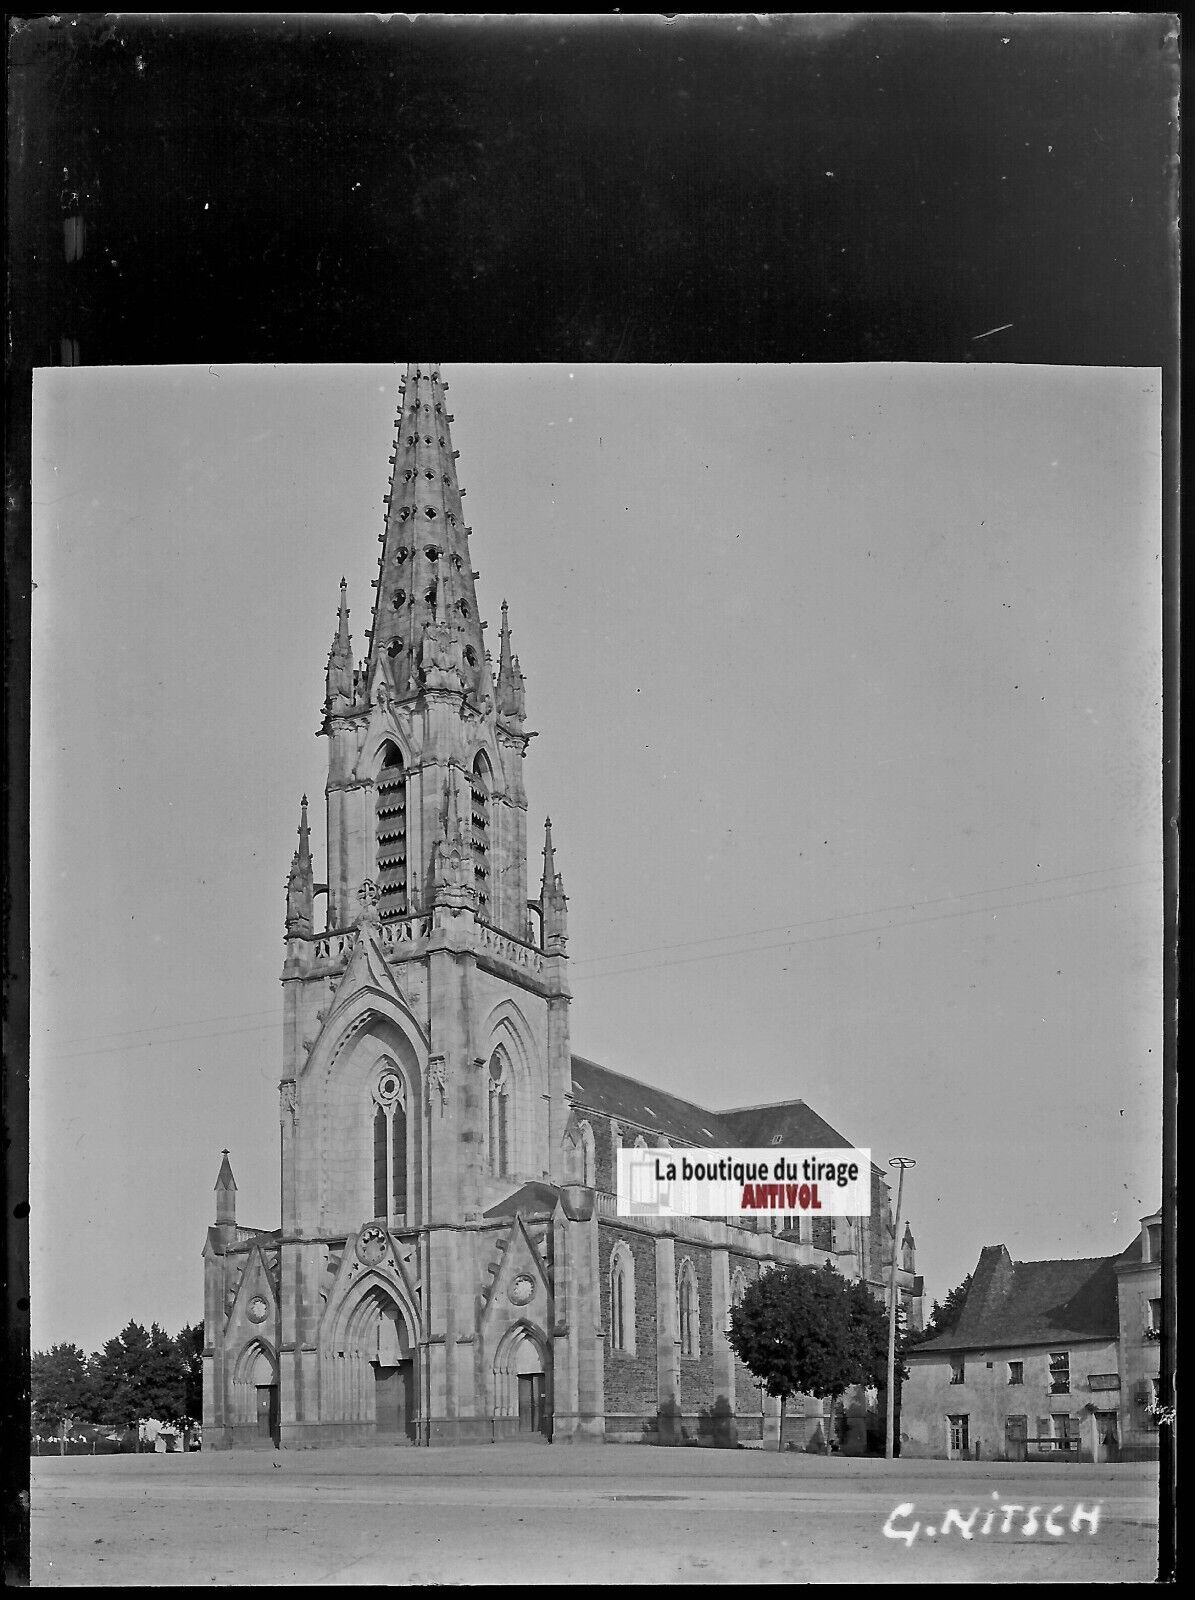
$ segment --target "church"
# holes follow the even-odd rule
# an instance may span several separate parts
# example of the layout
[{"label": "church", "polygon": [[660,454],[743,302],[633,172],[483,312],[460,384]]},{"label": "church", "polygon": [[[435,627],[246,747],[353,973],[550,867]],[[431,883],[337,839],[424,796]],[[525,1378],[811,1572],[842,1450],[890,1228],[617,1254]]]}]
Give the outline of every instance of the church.
[{"label": "church", "polygon": [[[326,867],[318,882],[304,797],[286,892],[281,1120],[281,1226],[262,1230],[237,1220],[235,1179],[225,1151],[204,1252],[204,1448],[552,1440],[777,1445],[780,1412],[733,1354],[726,1335],[731,1305],[771,1265],[825,1262],[886,1296],[895,1239],[887,1177],[873,1165],[868,1218],[620,1218],[614,1197],[618,1150],[624,1147],[851,1147],[804,1101],[709,1110],[572,1053],[567,902],[549,821],[529,852],[525,689],[504,603],[496,668],[485,646],[443,379],[436,364],[413,364],[401,385],[374,607],[362,660],[355,659],[344,583],[328,662],[321,734],[327,740]],[[812,1399],[788,1405],[784,1442],[804,1446],[843,1429]],[[898,1287],[912,1326],[920,1327],[922,1286],[908,1229],[899,1244]],[[862,1448],[865,1407],[858,1401],[845,1421],[846,1447]]]}]

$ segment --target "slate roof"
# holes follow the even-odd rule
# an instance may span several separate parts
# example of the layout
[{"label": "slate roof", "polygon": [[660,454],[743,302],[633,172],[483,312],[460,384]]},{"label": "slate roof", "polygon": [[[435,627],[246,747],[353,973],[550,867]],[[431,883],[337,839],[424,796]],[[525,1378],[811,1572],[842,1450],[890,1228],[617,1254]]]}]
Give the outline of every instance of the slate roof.
[{"label": "slate roof", "polygon": [[734,1109],[722,1114],[722,1119],[734,1135],[727,1143],[749,1148],[761,1148],[776,1142],[776,1136],[780,1135],[779,1144],[795,1149],[854,1148],[851,1141],[844,1137],[801,1099]]},{"label": "slate roof", "polygon": [[725,1117],[578,1056],[572,1058],[573,1097],[578,1110],[588,1109],[615,1118],[627,1128],[667,1135],[673,1143],[703,1147],[731,1146],[740,1142],[725,1124]]},{"label": "slate roof", "polygon": [[1013,1262],[1003,1244],[986,1246],[981,1252],[964,1309],[955,1328],[909,1350],[909,1358],[952,1351],[1028,1345],[1067,1344],[1119,1337],[1115,1266],[1117,1262],[1136,1258],[1140,1243],[1136,1240],[1118,1256],[1082,1259]]},{"label": "slate roof", "polygon": [[535,1215],[554,1211],[560,1196],[560,1189],[544,1181],[533,1180],[526,1183],[485,1212],[485,1217],[490,1218],[516,1214]]},{"label": "slate roof", "polygon": [[[802,1149],[834,1148],[849,1149],[855,1147],[801,1099],[714,1112],[576,1055],[571,1057],[574,1102],[579,1112],[587,1109],[617,1119],[626,1129],[666,1135],[673,1144],[701,1147],[762,1148],[778,1141],[784,1147]],[[873,1172],[883,1172],[873,1162]]]}]

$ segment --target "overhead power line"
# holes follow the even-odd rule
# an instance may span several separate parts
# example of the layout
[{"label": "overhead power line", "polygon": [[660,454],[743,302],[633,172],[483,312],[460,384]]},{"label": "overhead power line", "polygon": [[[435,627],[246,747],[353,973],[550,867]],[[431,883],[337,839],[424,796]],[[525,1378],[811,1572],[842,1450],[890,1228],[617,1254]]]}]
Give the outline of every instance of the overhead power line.
[{"label": "overhead power line", "polygon": [[[1035,905],[1131,887],[1152,881],[1149,877],[1088,886],[1053,895],[1038,895],[1015,901],[969,906],[925,917],[918,914],[925,908],[1013,892],[1018,889],[1041,887],[1135,869],[1130,866],[1094,869],[911,902],[907,901],[861,911],[833,913],[823,917],[675,943],[657,945],[570,961],[570,972],[576,982],[586,983],[629,974],[719,959],[729,959],[836,939],[911,928],[944,920]],[[62,1043],[83,1045],[80,1049],[59,1049],[42,1060],[63,1061],[185,1044],[271,1031],[280,1026],[281,1011],[262,1011],[224,1014],[123,1030],[115,1033],[78,1036]],[[764,944],[753,942],[771,935],[904,912],[905,919],[775,940]],[[249,1026],[179,1034],[175,1030],[258,1017],[269,1019]],[[704,952],[665,961],[630,961],[630,957],[655,955],[691,949]],[[605,971],[586,970],[608,960],[625,963]],[[710,944],[731,947],[706,950]]]}]

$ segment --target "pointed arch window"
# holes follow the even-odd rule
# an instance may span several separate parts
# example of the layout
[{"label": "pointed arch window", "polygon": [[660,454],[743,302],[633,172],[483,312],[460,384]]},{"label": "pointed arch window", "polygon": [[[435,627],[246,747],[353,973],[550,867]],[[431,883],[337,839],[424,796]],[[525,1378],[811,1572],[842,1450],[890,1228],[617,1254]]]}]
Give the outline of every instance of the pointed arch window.
[{"label": "pointed arch window", "polygon": [[610,1269],[610,1332],[612,1349],[632,1355],[636,1354],[635,1339],[635,1299],[634,1258],[625,1242],[619,1241],[612,1251]]},{"label": "pointed arch window", "polygon": [[493,1052],[489,1065],[489,1161],[491,1174],[499,1178],[511,1174],[513,1163],[514,1105],[514,1082],[509,1059],[504,1050],[500,1048]]},{"label": "pointed arch window", "polygon": [[677,1291],[678,1305],[678,1324],[680,1336],[680,1353],[682,1357],[695,1358],[700,1355],[699,1334],[699,1301],[695,1270],[691,1259],[686,1258],[680,1269]]},{"label": "pointed arch window", "polygon": [[372,1095],[373,1183],[373,1209],[376,1220],[385,1219],[388,1226],[403,1226],[407,1220],[408,1204],[408,1125],[406,1088],[402,1075],[391,1062],[383,1065],[374,1086]]},{"label": "pointed arch window", "polygon": [[490,866],[492,773],[485,753],[479,753],[473,765],[471,784],[471,837],[478,916],[484,921],[490,921]]},{"label": "pointed arch window", "polygon": [[379,894],[379,913],[383,921],[405,917],[409,910],[407,891],[407,782],[402,755],[393,744],[387,744],[382,755],[382,763],[375,785],[377,875]]}]

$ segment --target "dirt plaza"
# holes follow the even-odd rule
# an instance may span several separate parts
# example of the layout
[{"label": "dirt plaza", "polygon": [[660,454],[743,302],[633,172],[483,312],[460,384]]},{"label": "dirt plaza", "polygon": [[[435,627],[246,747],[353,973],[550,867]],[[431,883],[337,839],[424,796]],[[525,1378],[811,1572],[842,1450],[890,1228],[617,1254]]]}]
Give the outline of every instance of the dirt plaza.
[{"label": "dirt plaza", "polygon": [[388,1447],[320,1451],[38,1459],[31,1462],[31,1580],[34,1585],[551,1583],[560,1581],[686,1583],[825,1581],[1152,1581],[1157,1574],[1157,1467],[860,1460],[684,1448],[493,1445],[443,1451]]}]

